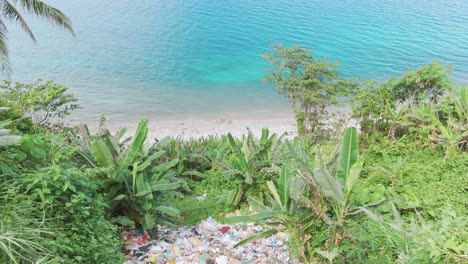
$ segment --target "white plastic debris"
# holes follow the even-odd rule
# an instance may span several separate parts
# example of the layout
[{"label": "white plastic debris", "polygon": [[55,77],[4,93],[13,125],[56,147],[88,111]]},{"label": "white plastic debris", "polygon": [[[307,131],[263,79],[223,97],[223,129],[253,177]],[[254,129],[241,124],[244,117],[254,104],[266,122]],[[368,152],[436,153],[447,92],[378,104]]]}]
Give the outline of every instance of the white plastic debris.
[{"label": "white plastic debris", "polygon": [[202,194],[204,195],[198,196],[195,198],[199,201],[203,201],[207,199],[207,193]]},{"label": "white plastic debris", "polygon": [[215,262],[217,264],[228,264],[228,257],[223,255],[223,256],[216,257]]}]

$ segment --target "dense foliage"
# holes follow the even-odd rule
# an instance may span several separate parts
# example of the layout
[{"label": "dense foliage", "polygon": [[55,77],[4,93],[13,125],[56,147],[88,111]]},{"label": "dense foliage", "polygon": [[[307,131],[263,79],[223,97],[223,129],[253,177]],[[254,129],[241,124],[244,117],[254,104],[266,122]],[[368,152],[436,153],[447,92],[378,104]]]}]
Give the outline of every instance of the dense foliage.
[{"label": "dense foliage", "polygon": [[[241,138],[235,138],[230,135],[187,140],[165,137],[149,145],[147,120],[142,120],[132,137],[127,138],[125,129],[111,133],[103,124],[97,133],[90,133],[85,125],[74,128],[53,125],[58,121],[47,117],[61,118],[76,107],[76,98],[66,93],[65,87],[49,82],[27,85],[6,83],[0,91],[0,247],[0,263],[120,263],[123,259],[120,231],[125,227],[157,232],[157,224],[192,225],[209,216],[225,222],[256,222],[266,226],[265,231],[239,243],[246,243],[277,232],[288,233],[291,253],[305,263],[462,263],[468,261],[468,234],[466,228],[468,151],[468,88],[458,86],[450,80],[447,68],[438,63],[432,63],[383,83],[369,82],[356,93],[353,114],[361,127],[327,130],[325,137],[320,130],[324,123],[307,123],[308,132],[318,136],[287,139],[282,135],[271,134],[266,128],[258,139],[250,132]],[[325,61],[314,61],[306,49],[276,47],[280,55],[268,54],[270,61],[287,57],[302,68],[292,76],[290,71],[276,80],[296,105],[305,103],[297,93],[309,91],[311,108],[297,108],[299,116],[306,109],[321,108],[338,103],[339,91],[348,91],[350,82],[339,79],[332,65]],[[325,83],[310,82],[309,76],[319,67],[332,77],[316,77]],[[312,96],[330,96],[319,104]],[[225,214],[234,211],[237,216],[224,218]],[[45,115],[47,122],[37,116]]]}]

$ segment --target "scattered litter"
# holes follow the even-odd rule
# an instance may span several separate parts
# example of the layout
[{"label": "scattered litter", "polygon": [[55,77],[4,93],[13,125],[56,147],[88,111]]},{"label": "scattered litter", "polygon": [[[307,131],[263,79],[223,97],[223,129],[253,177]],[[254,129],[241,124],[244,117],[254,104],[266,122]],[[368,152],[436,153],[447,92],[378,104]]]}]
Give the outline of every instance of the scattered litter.
[{"label": "scattered litter", "polygon": [[199,201],[203,201],[207,199],[207,193],[202,194],[204,195],[198,196],[195,198]]},{"label": "scattered litter", "polygon": [[234,248],[237,243],[246,238],[263,231],[261,226],[254,224],[242,224],[228,225],[220,224],[210,217],[198,225],[190,227],[183,227],[173,228],[158,226],[158,238],[155,240],[150,240],[144,245],[139,245],[140,239],[131,239],[131,234],[127,233],[123,234],[126,241],[131,242],[127,248],[128,250],[127,259],[123,264],[133,264],[137,263],[150,264],[174,263],[191,264],[230,264],[265,263],[301,263],[296,259],[290,258],[286,241],[289,239],[286,233],[278,233],[269,237],[239,246]]}]

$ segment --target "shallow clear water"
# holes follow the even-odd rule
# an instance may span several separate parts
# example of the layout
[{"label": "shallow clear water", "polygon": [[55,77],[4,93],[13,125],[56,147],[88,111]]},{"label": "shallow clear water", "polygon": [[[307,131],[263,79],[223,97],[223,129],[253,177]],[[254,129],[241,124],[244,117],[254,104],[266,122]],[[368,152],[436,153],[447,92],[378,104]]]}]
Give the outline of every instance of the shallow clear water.
[{"label": "shallow clear water", "polygon": [[36,19],[29,19],[39,43],[35,46],[16,26],[10,25],[9,39],[13,69],[12,79],[16,81],[31,81],[37,78],[52,79],[65,84],[79,96],[83,109],[77,113],[84,120],[95,119],[104,112],[117,121],[145,117],[160,119],[179,118],[195,118],[202,115],[215,117],[235,113],[260,113],[271,116],[288,108],[286,101],[274,92],[273,87],[260,83],[266,64],[261,57],[271,43],[281,42],[287,45],[301,44],[315,51],[315,55],[341,61],[343,77],[355,76],[383,80],[434,60],[454,65],[454,76],[459,82],[468,83],[468,0],[266,0],[259,1],[249,0],[150,0],[128,1],[81,0],[77,1],[56,0],[48,2],[62,9],[73,20],[77,39]]}]

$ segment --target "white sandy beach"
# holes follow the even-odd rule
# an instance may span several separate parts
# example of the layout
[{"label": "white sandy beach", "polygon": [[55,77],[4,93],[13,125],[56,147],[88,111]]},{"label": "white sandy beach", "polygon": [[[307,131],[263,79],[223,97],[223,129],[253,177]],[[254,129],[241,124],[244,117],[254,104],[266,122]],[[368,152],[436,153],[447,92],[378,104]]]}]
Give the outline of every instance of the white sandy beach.
[{"label": "white sandy beach", "polygon": [[[295,121],[292,113],[269,114],[248,113],[223,115],[217,117],[214,115],[201,117],[196,119],[190,118],[176,118],[172,120],[164,119],[149,118],[149,139],[160,139],[167,136],[174,137],[179,137],[185,139],[206,137],[210,135],[218,136],[230,133],[235,137],[239,137],[251,130],[255,136],[260,137],[263,128],[268,128],[270,132],[280,134],[287,133],[287,137],[293,137],[297,135],[297,130]],[[127,136],[131,136],[135,131],[138,125],[139,119],[122,121],[107,118],[107,127],[112,133],[123,127],[128,128]],[[97,132],[98,126],[98,118],[94,121],[75,120],[70,120],[70,125],[76,125],[80,123],[87,123],[88,126],[92,133]]]}]

